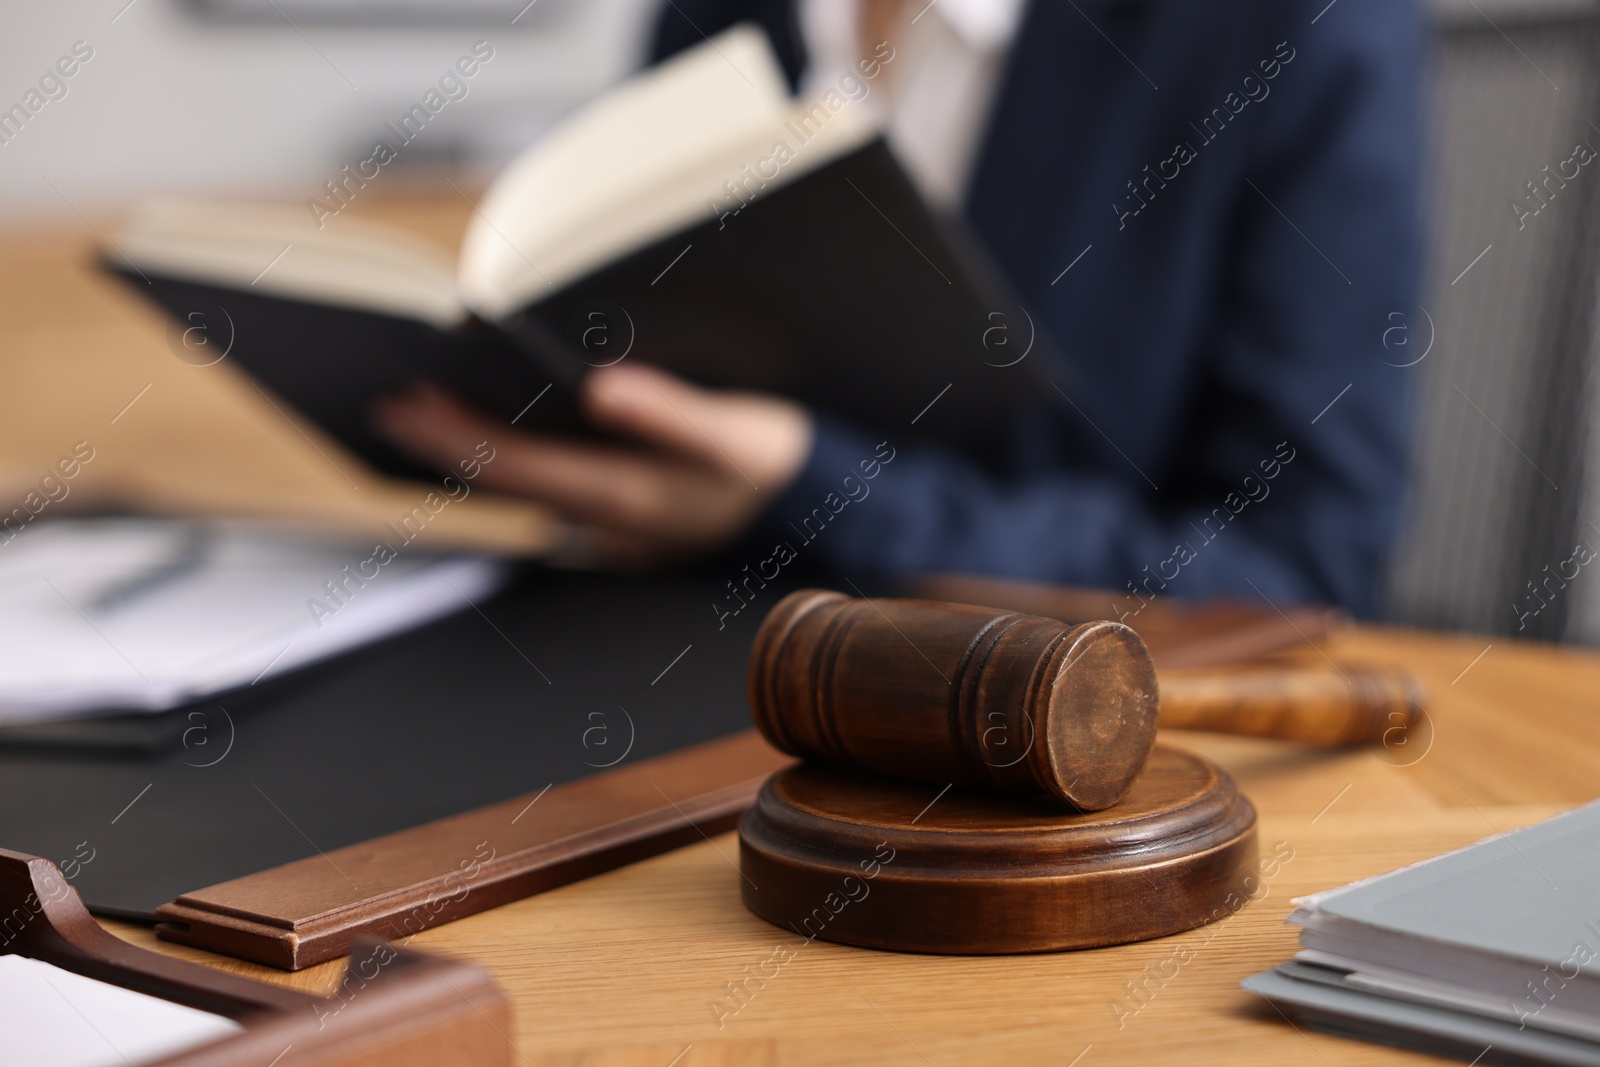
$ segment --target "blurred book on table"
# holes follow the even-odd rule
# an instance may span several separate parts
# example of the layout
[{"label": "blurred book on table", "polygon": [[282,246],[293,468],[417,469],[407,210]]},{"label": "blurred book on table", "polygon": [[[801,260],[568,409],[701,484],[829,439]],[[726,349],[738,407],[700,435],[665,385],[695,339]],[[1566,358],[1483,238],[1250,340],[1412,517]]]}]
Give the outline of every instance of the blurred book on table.
[{"label": "blurred book on table", "polygon": [[494,557],[408,550],[402,531],[377,544],[323,539],[240,522],[127,518],[44,521],[4,546],[0,566],[0,725],[118,712],[156,712],[263,681],[414,628],[472,605],[500,588],[508,568]]}]

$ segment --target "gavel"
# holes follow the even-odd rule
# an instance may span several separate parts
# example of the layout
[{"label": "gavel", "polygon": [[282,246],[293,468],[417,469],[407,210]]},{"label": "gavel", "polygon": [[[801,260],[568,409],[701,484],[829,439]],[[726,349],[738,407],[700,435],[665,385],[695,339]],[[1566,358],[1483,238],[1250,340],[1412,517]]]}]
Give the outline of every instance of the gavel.
[{"label": "gavel", "polygon": [[1136,631],[1117,621],[1073,623],[982,607],[909,599],[857,599],[832,591],[809,589],[793,592],[769,611],[750,654],[749,697],[757,728],[773,746],[794,756],[822,759],[894,776],[1064,801],[1088,812],[1113,806],[1127,793],[1151,753],[1158,725],[1334,745],[1371,744],[1404,737],[1421,716],[1422,696],[1416,683],[1404,673],[1352,667],[1327,671],[1286,667],[1170,672],[1161,678]]}]

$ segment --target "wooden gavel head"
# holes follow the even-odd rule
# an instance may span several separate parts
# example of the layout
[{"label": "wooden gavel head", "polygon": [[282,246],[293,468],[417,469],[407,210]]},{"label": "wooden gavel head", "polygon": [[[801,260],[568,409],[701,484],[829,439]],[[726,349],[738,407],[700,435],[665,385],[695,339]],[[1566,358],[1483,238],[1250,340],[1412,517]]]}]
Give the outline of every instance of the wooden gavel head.
[{"label": "wooden gavel head", "polygon": [[813,589],[794,592],[771,609],[755,639],[749,667],[749,697],[757,728],[775,747],[796,756],[828,760],[894,776],[1060,800],[1087,811],[1109,808],[1124,797],[1149,758],[1157,730],[1158,693],[1155,669],[1141,638],[1125,624],[1104,621],[1079,624],[980,607],[918,600],[869,600]]}]

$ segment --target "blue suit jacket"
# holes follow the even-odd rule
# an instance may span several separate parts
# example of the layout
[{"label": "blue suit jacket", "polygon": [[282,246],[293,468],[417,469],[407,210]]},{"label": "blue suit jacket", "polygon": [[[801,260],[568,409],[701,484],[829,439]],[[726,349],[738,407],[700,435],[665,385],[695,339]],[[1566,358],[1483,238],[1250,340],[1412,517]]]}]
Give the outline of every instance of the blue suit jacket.
[{"label": "blue suit jacket", "polygon": [[[1370,615],[1376,605],[1406,481],[1406,391],[1427,328],[1417,308],[1422,18],[1409,0],[1037,0],[1028,7],[974,171],[964,213],[1027,304],[1042,320],[1062,356],[1050,370],[1058,391],[1051,410],[1022,420],[984,457],[921,446],[896,447],[891,430],[867,431],[823,417],[809,461],[754,534],[751,552],[785,540],[798,553],[852,576],[956,570],[1118,589],[1117,611],[1135,609],[1148,594],[1324,600]],[[660,17],[655,54],[665,55],[745,18],[767,27],[792,79],[805,63],[791,0],[673,0]],[[860,483],[861,463],[889,435],[894,459]],[[827,529],[789,525],[825,507]]]}]

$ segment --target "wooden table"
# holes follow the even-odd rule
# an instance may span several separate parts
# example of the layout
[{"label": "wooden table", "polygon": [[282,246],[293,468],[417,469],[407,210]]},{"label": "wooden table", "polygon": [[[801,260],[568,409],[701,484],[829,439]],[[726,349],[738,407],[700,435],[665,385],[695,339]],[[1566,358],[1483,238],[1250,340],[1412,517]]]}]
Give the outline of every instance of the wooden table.
[{"label": "wooden table", "polygon": [[[753,917],[741,907],[733,834],[422,933],[414,945],[485,964],[514,1002],[517,1061],[533,1065],[833,1064],[838,1063],[1242,1064],[1423,1062],[1430,1058],[1299,1030],[1238,987],[1239,979],[1287,959],[1296,948],[1296,930],[1283,924],[1293,897],[1394,868],[1592,799],[1600,789],[1599,656],[1553,647],[1360,627],[1297,655],[1302,659],[1404,664],[1417,672],[1433,693],[1434,744],[1426,751],[1324,752],[1271,742],[1174,734],[1167,740],[1194,748],[1229,767],[1260,811],[1263,854],[1280,842],[1293,856],[1265,886],[1266,896],[1210,929],[1123,947],[1034,957],[964,958],[880,953],[803,940]],[[317,991],[329,990],[341,969],[337,962],[291,975],[162,944],[141,928],[116,927],[125,938],[234,971]],[[769,981],[748,981],[742,1007],[727,988],[760,971],[780,944],[796,953]],[[1180,946],[1194,953],[1180,968],[1171,962]]]},{"label": "wooden table", "polygon": [[[87,441],[95,456],[69,485],[70,494],[41,515],[111,507],[158,513],[243,515],[335,532],[366,542],[418,503],[418,488],[373,473],[313,425],[299,419],[260,390],[227,360],[199,367],[177,357],[166,317],[123,285],[95,270],[94,262],[116,239],[115,220],[101,219],[70,228],[0,234],[0,514],[8,513],[78,441]],[[476,491],[429,522],[425,548],[479,547],[512,552],[539,552],[563,534],[559,523],[537,506]],[[391,192],[375,194],[356,211],[398,224],[450,250],[472,210],[460,195],[416,195]]]},{"label": "wooden table", "polygon": [[[418,935],[416,946],[480,962],[493,971],[513,1000],[518,1063],[664,1066],[733,1063],[1071,1064],[1304,1063],[1356,1064],[1426,1059],[1360,1043],[1301,1032],[1237,987],[1240,979],[1290,956],[1297,933],[1282,923],[1294,896],[1393,868],[1592,799],[1600,787],[1600,719],[1590,707],[1600,688],[1600,657],[1507,641],[1360,627],[1297,655],[1407,665],[1419,673],[1434,693],[1435,742],[1429,751],[1322,752],[1262,741],[1173,736],[1230,768],[1260,811],[1264,852],[1279,842],[1294,855],[1267,884],[1266,897],[1212,928],[1132,946],[1049,956],[978,959],[884,954],[801,940],[754,918],[740,906],[735,838],[729,835]],[[14,235],[0,243],[0,414],[0,487],[25,486],[77,440],[91,439],[99,453],[80,484],[81,498],[127,500],[147,509],[247,512],[374,529],[409,493],[353,467],[313,430],[296,425],[227,368],[192,368],[170,355],[160,318],[85,269],[95,235],[86,224],[73,234]],[[484,496],[440,539],[528,548],[550,535],[535,510]],[[464,202],[372,198],[372,209],[448,242],[469,214]],[[160,943],[142,927],[116,926],[129,940],[286,985],[330,991],[340,963],[289,975]],[[742,1004],[728,993],[782,944],[797,954],[765,983],[751,980]],[[1170,962],[1181,946],[1194,953],[1179,969]]]}]

